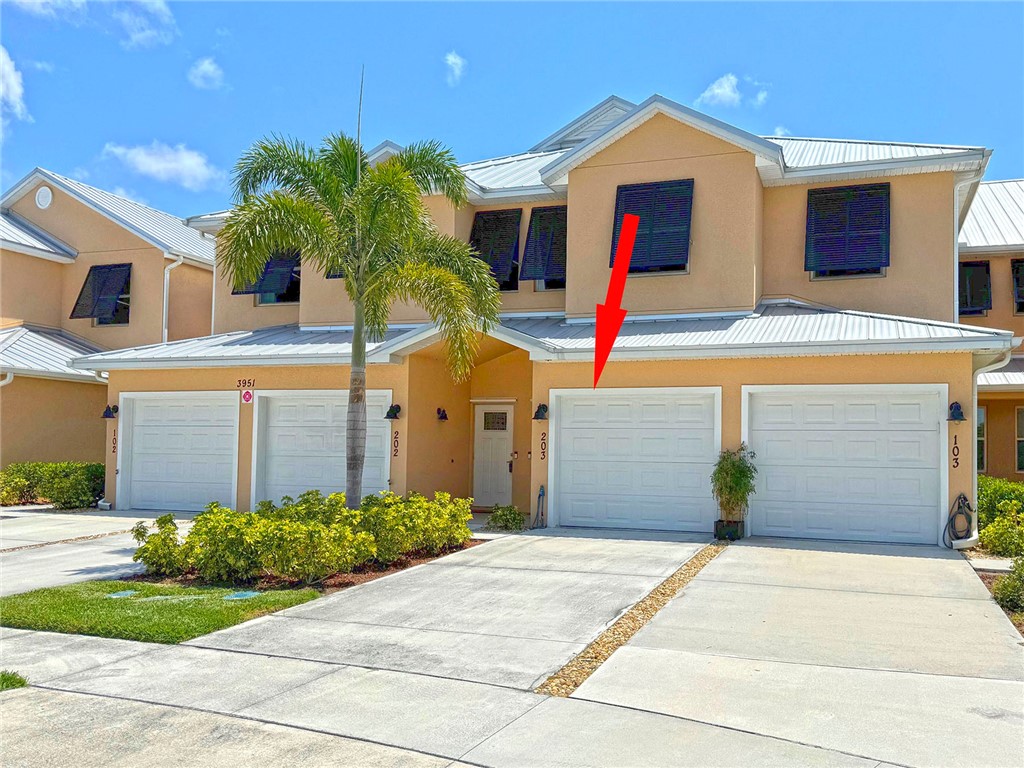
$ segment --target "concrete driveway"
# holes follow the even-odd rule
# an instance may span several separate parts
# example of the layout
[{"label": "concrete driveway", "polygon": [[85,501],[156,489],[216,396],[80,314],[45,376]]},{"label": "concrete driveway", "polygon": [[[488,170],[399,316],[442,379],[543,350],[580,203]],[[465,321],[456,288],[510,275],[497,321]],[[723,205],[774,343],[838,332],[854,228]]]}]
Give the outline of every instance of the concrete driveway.
[{"label": "concrete driveway", "polygon": [[1024,652],[1020,637],[962,556],[936,548],[750,539],[730,547],[698,574],[688,587],[576,691],[575,698],[656,712],[887,762],[918,766],[1020,766],[1024,749]]}]

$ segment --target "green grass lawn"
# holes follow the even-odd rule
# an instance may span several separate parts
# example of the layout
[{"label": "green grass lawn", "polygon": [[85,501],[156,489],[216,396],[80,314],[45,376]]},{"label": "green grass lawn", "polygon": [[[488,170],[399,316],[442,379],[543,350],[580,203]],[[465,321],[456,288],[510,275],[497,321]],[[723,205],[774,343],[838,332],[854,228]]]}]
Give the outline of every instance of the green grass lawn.
[{"label": "green grass lawn", "polygon": [[22,676],[14,672],[7,670],[2,670],[0,673],[0,691],[4,691],[17,688],[25,687],[28,683]]},{"label": "green grass lawn", "polygon": [[[51,588],[0,598],[0,626],[163,643],[178,643],[313,599],[320,593],[312,589],[300,589],[268,591],[247,599],[229,601],[222,598],[240,590],[232,588],[204,587],[187,587],[132,581],[94,581]],[[136,594],[126,597],[108,597],[113,593],[134,590]]]}]

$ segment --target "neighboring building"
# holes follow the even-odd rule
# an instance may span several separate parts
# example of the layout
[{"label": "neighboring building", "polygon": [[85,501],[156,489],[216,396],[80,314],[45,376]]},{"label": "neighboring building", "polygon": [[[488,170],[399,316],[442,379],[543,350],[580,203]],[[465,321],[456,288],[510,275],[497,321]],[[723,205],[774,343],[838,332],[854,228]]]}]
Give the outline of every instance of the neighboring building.
[{"label": "neighboring building", "polygon": [[[962,323],[1011,330],[1016,337],[1024,337],[1024,180],[984,182],[980,185],[960,234],[959,251],[960,318]],[[978,379],[977,447],[977,467],[981,473],[1019,481],[1024,480],[1024,358],[1022,349],[1016,348],[1012,359],[1006,366],[980,375]]]},{"label": "neighboring building", "polygon": [[102,416],[108,404],[106,379],[68,365],[72,358],[100,351],[209,335],[211,327],[214,240],[185,225],[181,219],[38,167],[9,191],[0,202],[0,387],[0,466],[19,461],[104,460],[106,431]]},{"label": "neighboring building", "polygon": [[[369,351],[369,435],[364,491],[444,491],[473,496],[479,506],[511,502],[537,515],[542,486],[549,525],[711,531],[717,513],[708,480],[719,450],[747,442],[757,451],[758,487],[749,518],[753,534],[937,544],[957,494],[975,497],[975,379],[977,370],[1006,361],[1015,343],[1012,332],[958,324],[957,236],[991,154],[986,148],[757,136],[657,96],[637,105],[611,97],[523,154],[467,164],[469,205],[457,211],[437,197],[426,200],[440,230],[474,242],[504,288],[502,324],[484,338],[472,377],[456,385],[447,374],[437,333],[418,307],[395,306],[392,331]],[[344,420],[353,310],[339,282],[294,266],[290,274],[267,274],[263,295],[233,295],[226,278],[215,279],[214,337],[87,356],[73,367],[109,373],[111,397],[119,401],[119,451],[108,453],[108,490],[120,508],[197,509],[213,499],[248,510],[257,501],[318,487],[326,492],[344,489]],[[618,223],[627,211],[642,219],[623,304],[630,312],[597,390],[592,389],[595,305],[604,300]],[[223,213],[191,219],[195,227],[215,233]],[[961,403],[965,421],[946,421],[952,403]],[[398,420],[384,419],[389,404],[402,406]]]}]

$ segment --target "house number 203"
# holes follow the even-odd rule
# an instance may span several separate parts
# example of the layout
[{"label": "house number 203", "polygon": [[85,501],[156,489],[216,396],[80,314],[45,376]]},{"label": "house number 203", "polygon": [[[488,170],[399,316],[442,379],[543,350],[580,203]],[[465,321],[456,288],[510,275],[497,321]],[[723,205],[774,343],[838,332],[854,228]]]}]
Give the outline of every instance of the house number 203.
[{"label": "house number 203", "polygon": [[952,467],[955,469],[959,467],[960,463],[960,449],[958,443],[958,436],[954,434],[953,444],[951,449],[952,463]]},{"label": "house number 203", "polygon": [[542,432],[540,436],[540,457],[541,461],[546,460],[547,456],[548,441],[547,432]]}]

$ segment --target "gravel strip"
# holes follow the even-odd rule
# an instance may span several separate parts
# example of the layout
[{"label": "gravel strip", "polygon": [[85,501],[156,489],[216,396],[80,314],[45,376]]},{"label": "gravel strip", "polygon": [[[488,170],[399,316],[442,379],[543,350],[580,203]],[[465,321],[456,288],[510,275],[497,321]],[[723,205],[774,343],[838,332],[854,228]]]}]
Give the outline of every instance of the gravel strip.
[{"label": "gravel strip", "polygon": [[727,547],[727,542],[715,542],[707,545],[675,572],[634,605],[613,624],[603,632],[579,654],[535,689],[536,693],[562,697],[568,697],[620,647],[626,643],[662,609],[706,565]]},{"label": "gravel strip", "polygon": [[131,533],[133,529],[121,530],[77,537],[68,539],[51,541],[0,549],[0,553],[7,553],[39,548],[60,544],[72,543]]}]

